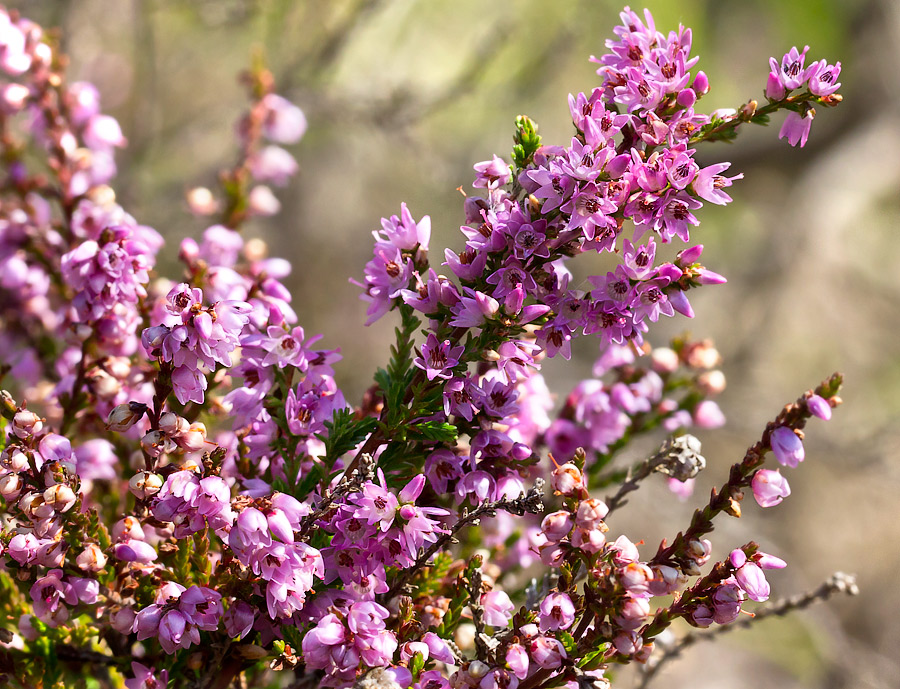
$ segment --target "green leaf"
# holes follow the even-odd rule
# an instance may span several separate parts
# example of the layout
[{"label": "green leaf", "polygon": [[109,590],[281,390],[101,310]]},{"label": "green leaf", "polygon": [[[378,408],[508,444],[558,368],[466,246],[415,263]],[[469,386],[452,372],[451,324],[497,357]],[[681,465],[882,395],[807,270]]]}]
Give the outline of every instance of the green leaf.
[{"label": "green leaf", "polygon": [[430,441],[445,443],[455,443],[458,437],[458,431],[455,425],[446,422],[434,421],[428,421],[414,424],[410,427],[410,431],[421,436]]},{"label": "green leaf", "polygon": [[576,649],[576,642],[572,635],[567,631],[559,631],[556,636],[557,638],[562,644],[569,656],[573,655]]}]

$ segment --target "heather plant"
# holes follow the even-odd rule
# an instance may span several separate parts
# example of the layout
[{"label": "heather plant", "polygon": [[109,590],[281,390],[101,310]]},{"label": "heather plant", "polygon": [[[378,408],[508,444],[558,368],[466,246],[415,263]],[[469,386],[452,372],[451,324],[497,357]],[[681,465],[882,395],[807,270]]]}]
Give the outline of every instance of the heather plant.
[{"label": "heather plant", "polygon": [[[301,109],[275,93],[272,75],[258,63],[244,77],[251,105],[238,124],[238,162],[221,173],[219,189],[195,188],[187,196],[192,213],[212,220],[200,239],[181,241],[182,275],[168,281],[154,270],[163,239],[116,203],[115,151],[127,142],[93,85],[70,81],[55,38],[15,13],[0,12],[0,141],[4,170],[0,202],[0,337],[4,354],[0,470],[0,671],[11,686],[227,687],[309,686],[438,689],[538,689],[611,685],[624,665],[639,664],[645,684],[682,648],[724,630],[785,612],[855,586],[840,574],[816,591],[771,602],[766,571],[787,565],[755,542],[718,544],[729,555],[715,562],[709,535],[722,515],[739,518],[746,490],[765,509],[791,496],[786,474],[804,460],[804,428],[812,418],[827,420],[840,403],[837,373],[780,410],[683,529],[651,549],[617,517],[630,494],[658,473],[682,500],[691,497],[693,479],[707,464],[693,429],[713,429],[726,421],[714,398],[726,387],[714,344],[682,336],[664,346],[652,346],[650,331],[661,317],[692,317],[691,290],[726,281],[700,262],[703,247],[695,241],[703,204],[728,204],[735,175],[727,161],[701,167],[694,154],[700,144],[733,140],[744,124],[766,124],[779,109],[787,112],[779,137],[805,145],[817,107],[838,105],[840,63],[806,62],[808,48],[771,60],[764,102],[705,114],[697,106],[711,86],[691,55],[691,30],[657,31],[651,16],[626,9],[597,63],[598,86],[568,98],[574,136],[564,145],[545,144],[529,117],[516,117],[512,155],[479,162],[463,210],[462,243],[435,262],[430,254],[431,220],[401,204],[398,214],[382,220],[358,283],[370,322],[396,318],[396,343],[362,400],[348,402],[334,380],[340,350],[303,331],[284,283],[292,267],[243,233],[253,218],[279,212],[273,187],[285,186],[299,166],[285,146],[299,142],[308,125]],[[557,404],[540,370],[546,358],[569,358],[574,337],[595,337],[599,352],[592,374]],[[568,266],[582,253],[601,253],[609,270],[577,282]],[[657,441],[658,450],[635,462],[635,442]],[[678,620],[700,631],[672,633]]]}]

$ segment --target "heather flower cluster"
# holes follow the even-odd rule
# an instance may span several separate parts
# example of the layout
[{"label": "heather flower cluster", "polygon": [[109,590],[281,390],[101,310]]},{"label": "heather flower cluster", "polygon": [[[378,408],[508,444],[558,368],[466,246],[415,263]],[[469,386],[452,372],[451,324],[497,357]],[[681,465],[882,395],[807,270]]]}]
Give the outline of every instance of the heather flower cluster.
[{"label": "heather flower cluster", "polygon": [[[321,348],[299,323],[286,282],[293,268],[244,232],[251,220],[280,210],[275,192],[300,170],[291,150],[309,126],[301,109],[275,92],[273,76],[259,63],[245,77],[251,104],[237,124],[239,159],[221,174],[221,189],[193,188],[186,197],[193,217],[209,219],[198,240],[185,238],[178,249],[184,276],[174,283],[155,272],[163,238],[117,205],[114,152],[127,141],[92,85],[68,80],[59,47],[34,22],[0,9],[0,145],[6,180],[0,190],[0,380],[0,588],[0,668],[13,687],[54,686],[91,679],[106,688],[274,686],[281,671],[302,684],[428,689],[542,689],[611,684],[613,664],[653,664],[657,640],[677,619],[699,628],[728,624],[773,594],[765,572],[787,565],[755,544],[719,543],[729,555],[716,561],[709,535],[721,513],[739,518],[745,490],[765,509],[791,496],[787,480],[769,459],[793,471],[805,459],[803,428],[812,417],[827,421],[840,401],[837,373],[784,408],[686,527],[653,550],[618,517],[628,495],[659,473],[679,499],[691,499],[693,478],[708,465],[696,436],[726,422],[715,400],[727,384],[713,343],[682,336],[661,347],[651,344],[652,327],[663,317],[694,317],[688,292],[726,279],[703,265],[697,235],[704,204],[730,203],[730,163],[697,164],[698,145],[735,136],[741,123],[764,123],[771,111],[789,110],[781,136],[804,145],[815,105],[836,105],[840,63],[805,63],[806,49],[771,63],[765,106],[705,114],[698,105],[711,86],[692,55],[689,28],[665,33],[626,7],[597,69],[598,86],[568,98],[575,134],[565,145],[544,144],[529,118],[517,117],[513,155],[478,162],[463,210],[461,245],[431,260],[431,220],[401,204],[399,214],[382,220],[359,285],[369,324],[394,314],[399,322],[391,355],[360,402],[348,401],[334,379],[340,350]],[[548,357],[571,358],[573,338],[594,336],[599,353],[592,374],[558,399],[541,370]],[[610,269],[576,283],[570,263],[586,252],[604,254]],[[660,448],[643,459],[631,443],[642,436]]]}]

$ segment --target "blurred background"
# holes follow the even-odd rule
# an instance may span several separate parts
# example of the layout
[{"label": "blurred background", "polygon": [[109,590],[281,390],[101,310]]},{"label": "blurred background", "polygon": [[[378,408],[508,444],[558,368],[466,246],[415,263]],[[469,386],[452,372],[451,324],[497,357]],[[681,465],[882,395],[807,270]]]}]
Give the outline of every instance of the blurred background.
[{"label": "blurred background", "polygon": [[[837,110],[819,111],[807,148],[794,150],[777,138],[780,115],[769,128],[745,129],[737,143],[707,145],[697,154],[703,165],[728,159],[746,177],[732,188],[735,201],[728,208],[704,207],[692,239],[705,244],[704,263],[730,281],[691,297],[697,318],[667,323],[656,331],[655,345],[690,326],[693,336],[714,338],[730,385],[720,401],[730,423],[723,430],[699,432],[710,467],[698,480],[696,499],[680,506],[660,482],[644,487],[611,527],[646,541],[645,555],[680,525],[783,405],[837,369],[845,373],[844,405],[830,422],[809,425],[806,464],[789,474],[794,494],[782,506],[763,512],[747,499],[743,519],[723,522],[714,536],[718,557],[751,538],[790,563],[771,577],[776,596],[812,589],[837,569],[857,573],[862,594],[723,637],[716,647],[695,647],[667,667],[654,684],[698,687],[897,687],[900,683],[900,501],[900,242],[897,235],[900,218],[900,4],[894,0],[647,0],[660,30],[693,27],[694,49],[713,86],[703,108],[736,107],[763,94],[769,58],[809,43],[809,59],[841,60],[844,103]],[[233,125],[246,103],[236,77],[261,45],[282,93],[305,109],[311,127],[293,151],[301,163],[301,176],[280,193],[284,211],[272,221],[255,221],[249,229],[296,266],[289,282],[306,334],[324,333],[323,346],[340,347],[345,356],[337,375],[349,400],[357,400],[386,356],[394,325],[389,318],[363,331],[365,306],[348,277],[360,278],[381,216],[396,213],[405,200],[416,218],[431,214],[433,256],[461,244],[462,202],[458,187],[470,190],[473,164],[496,153],[509,159],[514,117],[526,113],[536,120],[546,143],[567,143],[572,131],[565,97],[599,83],[587,57],[602,54],[622,6],[608,0],[453,0],[258,0],[47,0],[8,3],[46,27],[58,27],[72,60],[70,78],[90,80],[102,91],[104,110],[119,118],[131,145],[119,156],[118,200],[140,221],[156,228],[168,238],[160,272],[175,276],[178,240],[205,227],[188,213],[183,194],[196,184],[214,185],[218,168],[234,162]],[[576,381],[589,375],[596,348],[584,337],[571,364],[545,366],[550,385],[562,398]],[[583,271],[596,273],[585,255]]]}]

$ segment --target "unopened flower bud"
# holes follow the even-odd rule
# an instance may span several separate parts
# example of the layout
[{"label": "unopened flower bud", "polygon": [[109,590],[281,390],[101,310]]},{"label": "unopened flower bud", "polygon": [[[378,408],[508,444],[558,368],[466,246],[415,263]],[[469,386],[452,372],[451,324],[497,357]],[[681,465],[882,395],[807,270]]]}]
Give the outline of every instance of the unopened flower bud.
[{"label": "unopened flower bud", "polygon": [[795,468],[805,459],[805,452],[801,439],[793,429],[783,426],[775,428],[770,435],[770,446],[778,462],[785,466]]},{"label": "unopened flower bud", "polygon": [[555,468],[551,475],[551,484],[553,488],[561,494],[567,496],[576,495],[580,496],[584,488],[584,479],[582,473],[574,463],[566,463]]},{"label": "unopened flower bud", "polygon": [[144,416],[147,410],[147,405],[133,401],[126,404],[122,404],[118,405],[111,410],[107,419],[107,429],[118,432],[125,432]]},{"label": "unopened flower bud", "polygon": [[707,371],[698,376],[697,382],[700,389],[707,395],[717,395],[722,393],[726,387],[726,379],[724,373],[717,369],[715,370]]},{"label": "unopened flower bud", "polygon": [[204,424],[197,422],[191,424],[186,432],[173,438],[174,442],[185,451],[192,452],[202,450],[206,443],[206,429]]},{"label": "unopened flower bud", "polygon": [[712,369],[721,362],[721,356],[710,340],[705,340],[701,342],[697,342],[687,345],[683,354],[686,362],[690,367],[700,369]]},{"label": "unopened flower bud", "polygon": [[102,369],[97,369],[91,373],[89,378],[91,389],[98,398],[104,401],[110,401],[118,395],[122,387],[120,381]]},{"label": "unopened flower bud", "polygon": [[191,212],[196,215],[205,216],[215,213],[219,205],[213,194],[208,188],[202,187],[196,187],[187,192],[186,199]]},{"label": "unopened flower bud", "polygon": [[679,367],[679,358],[677,353],[670,348],[664,347],[659,347],[652,350],[651,355],[652,366],[654,371],[662,374],[673,373]]},{"label": "unopened flower bud", "polygon": [[150,456],[156,458],[165,452],[168,444],[166,435],[160,431],[150,431],[142,437],[141,442],[142,449]]},{"label": "unopened flower bud", "polygon": [[13,430],[16,436],[20,438],[24,438],[38,434],[42,429],[43,424],[41,418],[33,412],[26,410],[21,410],[16,413],[13,419]]},{"label": "unopened flower bud", "polygon": [[831,407],[827,400],[818,395],[812,395],[806,401],[809,412],[813,415],[823,420],[830,420],[832,413]]},{"label": "unopened flower bud", "polygon": [[470,662],[468,670],[468,674],[475,679],[481,679],[490,671],[490,667],[486,664],[477,660],[475,660]]},{"label": "unopened flower bud", "polygon": [[607,516],[609,509],[605,503],[598,499],[593,498],[589,498],[580,502],[576,515],[576,521],[577,525],[588,530],[600,522]]},{"label": "unopened flower bud", "polygon": [[76,557],[76,563],[79,568],[88,572],[97,572],[103,569],[107,562],[108,558],[103,552],[99,545],[91,543],[87,545],[83,551]]},{"label": "unopened flower bud", "polygon": [[275,215],[281,210],[281,204],[270,188],[265,185],[256,185],[250,192],[248,196],[248,210],[251,215],[266,217]]},{"label": "unopened flower bud", "polygon": [[12,395],[5,389],[0,391],[0,412],[6,419],[13,419],[17,411],[17,407]]},{"label": "unopened flower bud", "polygon": [[710,541],[706,539],[700,540],[693,539],[688,543],[688,554],[697,564],[701,566],[709,560],[712,547]]},{"label": "unopened flower bud", "polygon": [[726,506],[724,507],[724,511],[731,516],[737,518],[741,518],[741,511],[740,502],[733,497],[729,497]]},{"label": "unopened flower bud", "polygon": [[185,419],[172,412],[166,412],[160,416],[159,423],[159,430],[171,437],[177,436],[187,432],[190,428],[190,423]]},{"label": "unopened flower bud", "polygon": [[43,496],[45,503],[58,512],[66,512],[75,504],[77,497],[73,490],[68,486],[64,484],[59,484],[49,488],[44,491]]},{"label": "unopened flower bud", "polygon": [[129,482],[129,488],[133,495],[140,499],[145,499],[157,494],[164,483],[162,479],[158,474],[146,471],[142,471],[132,476]]},{"label": "unopened flower bud", "polygon": [[692,83],[691,88],[699,95],[705,95],[709,90],[709,81],[707,75],[702,71],[698,71]]},{"label": "unopened flower bud", "polygon": [[0,495],[8,502],[14,500],[18,495],[24,484],[18,474],[13,473],[0,476]]}]

